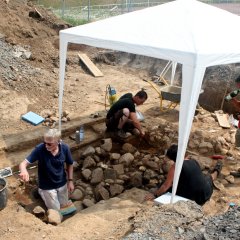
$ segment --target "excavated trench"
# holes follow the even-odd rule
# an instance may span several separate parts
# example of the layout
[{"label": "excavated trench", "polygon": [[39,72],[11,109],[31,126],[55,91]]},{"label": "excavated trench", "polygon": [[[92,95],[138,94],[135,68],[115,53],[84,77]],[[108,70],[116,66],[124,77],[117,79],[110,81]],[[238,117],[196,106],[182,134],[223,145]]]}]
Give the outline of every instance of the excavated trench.
[{"label": "excavated trench", "polygon": [[[74,179],[76,190],[71,197],[76,205],[78,211],[91,206],[101,200],[106,200],[121,194],[124,190],[135,187],[149,191],[159,185],[163,182],[170,166],[164,164],[164,151],[171,143],[176,142],[178,137],[177,126],[168,121],[162,121],[157,125],[145,124],[150,134],[148,141],[141,141],[137,138],[132,137],[127,143],[119,142],[113,138],[106,148],[104,139],[109,139],[104,136],[104,121],[101,119],[91,123],[79,122],[75,124],[72,122],[70,127],[64,129],[64,135],[63,140],[69,144],[75,161],[74,175]],[[226,163],[231,162],[223,175],[221,184],[227,188],[230,183],[232,188],[240,187],[238,179],[234,182],[228,181],[225,178],[233,168],[236,170],[240,165],[236,162],[238,156],[233,150],[234,147],[231,140],[233,133],[224,131],[227,136],[223,140],[218,138],[222,133],[218,132],[218,127],[215,133],[210,137],[205,135],[204,131],[196,130],[192,133],[188,149],[190,153],[194,155],[201,164],[203,172],[208,172],[214,164],[214,160],[209,158],[209,154],[224,154]],[[235,65],[228,65],[230,66],[212,67],[207,69],[204,79],[203,84],[204,93],[200,96],[199,102],[202,107],[210,111],[217,110],[221,107],[223,98],[226,92],[233,88],[235,77],[240,74],[239,66]],[[100,53],[95,60],[99,62],[103,62],[107,64],[117,64],[130,67],[145,69],[149,74],[149,78],[155,79],[160,74],[166,63],[166,61],[123,53],[108,52],[101,55]],[[16,174],[9,178],[9,197],[13,199],[31,213],[36,205],[44,206],[36,191],[37,185],[37,168],[30,170],[30,179],[29,183],[23,183],[19,181]],[[29,144],[27,149],[21,149],[21,146],[15,147],[14,142],[9,141],[9,145],[6,151],[14,170],[17,171],[17,165],[13,160],[18,154],[18,159],[23,158],[33,145],[41,140],[36,138],[27,140]],[[74,135],[76,128],[83,124],[85,127],[85,140],[79,145],[69,137]],[[205,119],[215,120],[211,112],[203,112],[199,118],[194,119],[199,122],[201,127],[204,123]],[[181,69],[178,65],[175,79],[176,85],[181,85]],[[227,205],[230,198],[238,203],[236,199],[238,195],[234,193],[223,205]],[[234,110],[224,102],[223,109]],[[224,194],[216,194],[216,198],[224,199]],[[166,75],[166,79],[170,79],[169,71]],[[35,136],[42,136],[38,132]],[[8,152],[9,149],[15,152]],[[16,136],[19,142],[19,136]],[[206,142],[210,144],[201,144]]]},{"label": "excavated trench", "polygon": [[[149,134],[147,140],[140,140],[133,136],[126,141],[120,141],[114,138],[110,138],[103,133],[104,123],[101,119],[90,123],[85,123],[85,137],[83,143],[76,144],[72,137],[76,128],[73,125],[71,130],[65,130],[63,140],[70,145],[75,162],[74,165],[74,176],[75,190],[71,197],[77,209],[77,212],[89,207],[102,200],[107,200],[120,194],[126,190],[135,187],[148,191],[152,190],[163,183],[171,163],[164,162],[164,151],[170,144],[177,141],[177,125],[164,120],[157,125],[149,125],[145,123]],[[211,211],[216,213],[223,212],[231,201],[239,204],[238,198],[240,186],[240,182],[237,177],[232,183],[232,178],[227,181],[226,179],[230,176],[229,172],[240,167],[237,161],[237,155],[226,155],[224,161],[227,167],[222,176],[213,196],[216,205]],[[188,149],[188,153],[194,156],[199,162],[204,173],[210,172],[216,161],[210,158],[210,154],[220,154],[219,143],[222,149],[227,147],[221,141],[217,142],[215,135],[211,138],[198,130],[192,132]],[[36,206],[40,206],[45,209],[44,205],[37,193],[37,168],[30,171],[30,181],[27,183],[20,182],[16,175],[9,178],[9,197],[25,208],[25,210],[31,213]],[[206,141],[212,144],[214,148],[209,148],[210,144],[200,147],[200,143]],[[39,218],[46,222],[46,215],[40,215]],[[202,117],[203,118],[210,115],[207,111]],[[231,194],[225,194],[230,188]],[[233,150],[229,143],[229,151]],[[78,121],[75,126],[81,125]],[[66,220],[69,216],[64,218]]]}]

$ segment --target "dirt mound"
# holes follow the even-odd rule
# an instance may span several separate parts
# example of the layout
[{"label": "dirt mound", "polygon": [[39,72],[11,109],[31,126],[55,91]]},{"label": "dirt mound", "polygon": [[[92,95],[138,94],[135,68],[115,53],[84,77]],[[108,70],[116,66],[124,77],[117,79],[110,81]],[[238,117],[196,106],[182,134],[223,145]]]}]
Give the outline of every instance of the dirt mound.
[{"label": "dirt mound", "polygon": [[[30,49],[33,55],[32,59],[38,67],[48,68],[49,64],[49,60],[51,60],[53,56],[57,54],[57,49],[55,49],[53,44],[57,37],[58,31],[63,28],[67,27],[67,24],[59,19],[49,11],[43,8],[38,6],[37,9],[30,1],[20,0],[15,1],[9,0],[11,1],[0,1],[0,33],[4,35],[7,42],[13,45],[30,46]],[[31,12],[37,12],[41,13],[41,17],[30,17]]]}]

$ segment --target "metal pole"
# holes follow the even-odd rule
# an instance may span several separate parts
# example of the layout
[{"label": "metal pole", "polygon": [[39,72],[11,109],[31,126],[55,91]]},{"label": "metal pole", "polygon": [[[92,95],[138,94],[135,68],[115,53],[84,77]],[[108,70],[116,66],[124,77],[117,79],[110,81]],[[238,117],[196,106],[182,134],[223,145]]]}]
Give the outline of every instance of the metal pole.
[{"label": "metal pole", "polygon": [[62,0],[62,19],[64,17],[65,7],[65,0]]},{"label": "metal pole", "polygon": [[90,21],[90,4],[91,6],[90,0],[88,0],[88,21]]}]

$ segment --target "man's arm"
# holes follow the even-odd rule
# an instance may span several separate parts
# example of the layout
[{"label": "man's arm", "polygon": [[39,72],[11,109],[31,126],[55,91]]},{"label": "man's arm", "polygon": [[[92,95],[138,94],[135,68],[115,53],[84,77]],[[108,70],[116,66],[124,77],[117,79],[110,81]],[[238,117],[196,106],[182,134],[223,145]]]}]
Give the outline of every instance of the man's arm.
[{"label": "man's arm", "polygon": [[170,169],[168,173],[167,178],[163,184],[162,184],[160,188],[156,190],[153,194],[147,194],[145,198],[145,200],[152,200],[156,197],[154,196],[160,196],[164,193],[172,186],[173,182],[175,167],[175,163]]},{"label": "man's arm", "polygon": [[67,176],[68,186],[68,190],[71,194],[74,190],[73,177],[73,164],[68,164],[66,165],[67,167]]},{"label": "man's arm", "polygon": [[135,127],[140,131],[140,135],[143,136],[145,135],[145,133],[142,128],[141,125],[140,121],[137,119],[137,117],[136,112],[130,112],[130,117],[128,117],[132,120],[134,127]]},{"label": "man's arm", "polygon": [[29,174],[27,170],[27,166],[29,165],[28,161],[25,159],[24,161],[20,163],[19,168],[20,172],[19,177],[24,181],[29,181]]},{"label": "man's arm", "polygon": [[167,178],[165,181],[157,191],[156,190],[154,194],[158,196],[160,196],[164,193],[172,186],[174,177],[175,165],[174,163],[170,169],[168,173]]}]

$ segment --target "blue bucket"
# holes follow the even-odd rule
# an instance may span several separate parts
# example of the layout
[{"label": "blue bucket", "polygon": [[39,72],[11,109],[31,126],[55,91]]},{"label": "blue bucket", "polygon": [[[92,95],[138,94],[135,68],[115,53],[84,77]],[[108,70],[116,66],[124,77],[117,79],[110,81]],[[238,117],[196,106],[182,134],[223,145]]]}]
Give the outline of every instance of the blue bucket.
[{"label": "blue bucket", "polygon": [[8,196],[7,191],[7,183],[5,179],[4,178],[0,178],[0,210],[4,209],[6,207],[7,203]]}]

